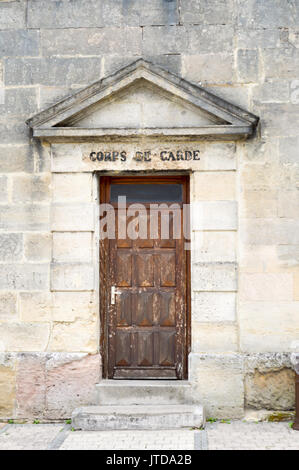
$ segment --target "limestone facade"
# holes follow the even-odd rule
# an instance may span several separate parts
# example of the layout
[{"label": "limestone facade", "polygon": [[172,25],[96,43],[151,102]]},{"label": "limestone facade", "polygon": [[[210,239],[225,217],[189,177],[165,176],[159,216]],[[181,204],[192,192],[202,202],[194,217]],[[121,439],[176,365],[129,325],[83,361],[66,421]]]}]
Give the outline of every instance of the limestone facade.
[{"label": "limestone facade", "polygon": [[[99,314],[99,193],[103,172],[151,171],[177,171],[190,173],[190,200],[192,204],[191,245],[191,352],[189,356],[189,374],[194,400],[204,405],[209,417],[230,418],[243,417],[245,408],[287,410],[294,408],[294,375],[290,361],[291,343],[299,338],[299,272],[298,163],[299,125],[298,39],[299,5],[295,2],[248,0],[178,0],[116,1],[100,0],[51,2],[43,0],[0,1],[0,264],[0,419],[67,419],[75,407],[95,403],[95,384],[102,379]],[[107,106],[68,122],[73,136],[33,137],[31,128],[24,122],[30,117],[76,92],[134,62],[140,57],[259,117],[259,126],[250,137],[206,138],[158,135],[154,140],[149,136],[120,135],[112,142],[98,135],[77,137],[83,128],[123,127],[135,129],[141,118],[146,127],[175,128],[207,125],[206,115],[195,112],[191,105],[183,115],[180,99],[173,101],[153,88],[132,87],[132,94],[119,96]],[[137,150],[150,150],[155,156],[161,149],[200,150],[200,161],[164,163],[156,159],[150,164],[134,161],[101,164],[88,158],[92,151],[103,148],[108,151],[125,149],[129,156]],[[137,103],[147,103],[141,116]]]}]

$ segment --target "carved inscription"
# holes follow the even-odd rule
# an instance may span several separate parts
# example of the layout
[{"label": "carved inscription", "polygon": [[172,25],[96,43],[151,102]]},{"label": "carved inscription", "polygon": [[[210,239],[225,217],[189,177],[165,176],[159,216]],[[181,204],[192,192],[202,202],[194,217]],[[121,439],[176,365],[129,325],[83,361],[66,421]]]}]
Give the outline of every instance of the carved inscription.
[{"label": "carved inscription", "polygon": [[137,162],[151,162],[153,158],[157,158],[164,162],[200,160],[200,150],[162,150],[158,152],[146,151],[136,151],[132,154],[131,154],[124,150],[120,151],[112,150],[107,151],[103,150],[89,152],[89,159],[93,162],[118,162],[116,161],[125,162],[130,159],[131,159]]}]

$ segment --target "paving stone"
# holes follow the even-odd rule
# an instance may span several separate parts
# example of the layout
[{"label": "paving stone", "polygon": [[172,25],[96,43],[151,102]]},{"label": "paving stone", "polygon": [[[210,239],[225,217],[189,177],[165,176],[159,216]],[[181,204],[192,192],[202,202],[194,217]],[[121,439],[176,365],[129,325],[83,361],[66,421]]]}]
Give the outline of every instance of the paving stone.
[{"label": "paving stone", "polygon": [[0,435],[0,450],[45,450],[62,428],[62,425],[58,424],[27,424],[23,425],[15,424],[10,424]]},{"label": "paving stone", "polygon": [[245,423],[241,421],[232,421],[231,424],[221,423],[207,424],[207,430],[209,446],[209,450],[299,450],[299,443],[298,432],[291,429],[287,423]]},{"label": "paving stone", "polygon": [[61,424],[27,424],[21,425],[0,423],[0,450],[39,450],[48,449],[71,450],[188,450],[196,449],[205,450],[299,450],[298,432],[291,429],[288,422],[277,423],[261,422],[246,422],[239,420],[229,420],[225,423],[217,422],[207,424],[204,431],[184,430],[166,430],[96,431],[80,431],[70,432],[69,427]]},{"label": "paving stone", "polygon": [[148,430],[144,431],[112,431],[108,432],[104,431],[78,432],[71,432],[61,446],[60,450],[84,449],[95,450],[180,450],[189,450],[194,449],[194,440],[195,432],[191,430],[166,430],[162,431],[156,430],[155,431]]}]

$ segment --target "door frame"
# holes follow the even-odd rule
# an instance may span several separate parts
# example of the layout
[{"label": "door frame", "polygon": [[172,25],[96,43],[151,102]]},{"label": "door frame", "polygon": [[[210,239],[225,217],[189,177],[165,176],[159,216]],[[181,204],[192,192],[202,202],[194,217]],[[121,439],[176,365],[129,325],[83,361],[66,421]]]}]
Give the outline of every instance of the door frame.
[{"label": "door frame", "polygon": [[[109,267],[108,263],[109,257],[109,241],[107,238],[103,240],[99,239],[99,277],[100,289],[99,287],[100,300],[99,304],[100,310],[100,352],[102,360],[102,379],[108,379],[108,307],[109,295],[108,291],[105,287],[108,280],[109,272]],[[183,185],[183,204],[189,205],[187,231],[189,238],[191,244],[190,209],[190,179],[189,174],[158,176],[154,174],[135,176],[115,175],[111,174],[110,176],[100,176],[100,204],[105,203],[109,203],[109,188],[111,180],[122,180],[129,184],[133,184],[138,182],[143,183],[158,182],[162,183],[181,182]],[[184,356],[182,380],[188,380],[188,357],[191,350],[191,250],[184,250],[185,257],[186,277],[185,295],[186,303],[185,340],[185,352]],[[99,218],[98,223],[101,223]]]}]

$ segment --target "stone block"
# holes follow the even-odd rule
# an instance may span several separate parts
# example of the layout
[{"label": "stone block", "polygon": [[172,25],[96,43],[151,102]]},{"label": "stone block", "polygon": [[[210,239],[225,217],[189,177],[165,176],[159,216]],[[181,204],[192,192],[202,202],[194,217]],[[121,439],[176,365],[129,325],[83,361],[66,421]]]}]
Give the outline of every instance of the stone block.
[{"label": "stone block", "polygon": [[243,198],[240,204],[240,213],[241,217],[254,218],[266,218],[271,217],[273,218],[277,216],[277,205],[278,191],[276,190],[266,189],[268,190],[245,190],[243,194]]},{"label": "stone block", "polygon": [[239,82],[246,83],[255,83],[259,81],[259,60],[258,51],[254,49],[253,50],[245,49],[239,49],[237,52],[237,78]]},{"label": "stone block", "polygon": [[49,355],[46,365],[47,381],[47,403],[46,416],[51,419],[63,419],[70,418],[72,412],[76,407],[95,403],[96,395],[96,391],[95,384],[100,380],[100,368],[101,360],[99,354],[90,355],[84,354],[56,353]]},{"label": "stone block", "polygon": [[291,361],[290,354],[285,352],[275,352],[273,353],[258,353],[244,354],[244,365],[245,373],[252,374],[257,370],[261,373],[266,373],[280,370],[286,368],[291,368]]},{"label": "stone block", "polygon": [[148,26],[143,28],[143,40],[142,53],[146,55],[178,54],[182,53],[188,50],[189,39],[188,34],[188,30],[183,26]]},{"label": "stone block", "polygon": [[5,176],[0,176],[0,204],[7,202],[8,195],[7,190],[7,177]]},{"label": "stone block", "polygon": [[62,323],[58,322],[53,324],[49,346],[49,350],[53,352],[79,352],[96,353],[98,348],[98,323],[95,321],[87,321],[86,319],[82,321],[77,321],[70,323]]},{"label": "stone block", "polygon": [[196,201],[191,204],[191,224],[192,230],[237,230],[237,203],[233,201]]},{"label": "stone block", "polygon": [[91,204],[85,203],[87,204],[52,204],[52,231],[94,231],[94,206]]},{"label": "stone block", "polygon": [[141,28],[135,27],[112,27],[108,28],[102,28],[94,29],[90,28],[70,29],[45,29],[41,31],[41,47],[43,56],[63,55],[70,56],[79,56],[98,55],[113,54],[117,51],[118,54],[131,54],[132,56],[141,54],[142,32]]},{"label": "stone block", "polygon": [[231,86],[225,85],[205,85],[205,89],[211,93],[223,99],[224,99],[237,106],[242,107],[245,109],[249,109],[250,104],[251,84],[237,84],[233,83]]},{"label": "stone block", "polygon": [[295,219],[298,217],[299,199],[299,193],[298,188],[297,190],[281,191],[279,192],[278,197],[278,216],[281,217],[291,218]]},{"label": "stone block", "polygon": [[94,268],[92,264],[84,263],[61,263],[57,264],[53,263],[51,266],[51,291],[88,291],[94,289]]},{"label": "stone block", "polygon": [[57,144],[53,143],[51,147],[52,153],[52,160],[51,164],[52,168],[52,172],[63,173],[74,173],[79,172],[81,173],[86,172],[90,173],[91,169],[82,159],[82,150],[78,145],[61,143]]},{"label": "stone block", "polygon": [[16,146],[8,145],[0,145],[0,172],[3,173],[22,172],[26,172],[30,173],[33,171],[34,161],[30,152],[30,147],[23,145]]},{"label": "stone block", "polygon": [[102,380],[96,385],[97,395],[97,405],[124,405],[128,406],[135,405],[167,405],[172,404],[174,405],[191,404],[191,386],[190,382],[179,380],[175,381],[171,380],[123,380],[119,381],[107,379],[109,380]]},{"label": "stone block", "polygon": [[287,2],[286,4],[282,4],[279,0],[274,0],[271,2],[266,2],[262,0],[239,0],[237,7],[237,17],[239,25],[250,29],[272,29],[292,26],[298,23],[299,12],[297,3],[291,2]]},{"label": "stone block", "polygon": [[24,353],[18,355],[17,362],[16,389],[16,412],[17,418],[30,419],[44,417],[44,414],[47,407],[46,396],[47,389],[46,386],[46,355],[42,353]]},{"label": "stone block", "polygon": [[46,323],[0,323],[0,351],[13,351],[17,352],[28,351],[44,351],[48,343],[50,332],[50,325]]},{"label": "stone block", "polygon": [[294,409],[295,405],[295,376],[294,371],[290,368],[281,368],[283,369],[264,372],[257,370],[245,376],[245,401],[246,407],[257,409],[280,410],[278,411]]},{"label": "stone block", "polygon": [[2,233],[0,236],[0,262],[5,262],[20,261],[23,256],[23,235],[16,233]]},{"label": "stone block", "polygon": [[61,173],[55,174],[54,172],[53,177],[53,201],[56,202],[90,202],[92,195],[92,173],[65,173],[67,174]]},{"label": "stone block", "polygon": [[1,269],[2,271],[2,275],[0,279],[0,289],[9,290],[39,290],[48,289],[49,285],[49,266],[46,264],[3,264]]},{"label": "stone block", "polygon": [[192,243],[191,252],[192,262],[196,263],[199,262],[232,262],[236,260],[236,232],[223,232],[209,231],[207,232],[192,232]]},{"label": "stone block", "polygon": [[200,85],[215,84],[226,84],[233,83],[234,71],[234,62],[233,55],[229,53],[224,52],[222,53],[212,53],[188,55],[182,55],[182,74],[185,79],[196,83]]},{"label": "stone block", "polygon": [[272,79],[257,85],[252,88],[252,98],[254,102],[258,105],[260,103],[288,103],[290,100],[290,85],[288,81],[284,80],[272,80]]},{"label": "stone block", "polygon": [[230,25],[223,24],[213,25],[193,25],[185,28],[185,33],[188,39],[188,47],[181,52],[185,53],[188,51],[191,54],[212,54],[225,53],[233,49],[234,28]]},{"label": "stone block", "polygon": [[38,175],[30,176],[32,175],[13,176],[13,184],[12,195],[13,201],[19,204],[31,202],[46,202],[50,200],[51,196],[51,190],[50,186],[51,182],[51,175],[47,173],[42,175]]},{"label": "stone block", "polygon": [[12,418],[14,414],[15,396],[15,369],[13,364],[0,364],[0,418]]},{"label": "stone block", "polygon": [[237,267],[235,263],[222,263],[194,263],[192,266],[192,291],[237,291]]},{"label": "stone block", "polygon": [[258,219],[242,219],[242,223],[240,226],[241,241],[245,244],[252,245],[265,245],[286,244],[295,245],[299,244],[299,221],[295,219],[279,218],[262,218]]},{"label": "stone block", "polygon": [[120,405],[114,405],[104,406],[89,406],[76,409],[72,414],[72,424],[75,429],[81,429],[85,431],[99,431],[124,430],[171,429],[182,428],[201,429],[205,423],[205,414],[202,406],[190,405],[155,405],[157,406],[135,405],[128,406]]},{"label": "stone block", "polygon": [[0,30],[19,29],[26,27],[26,6],[25,2],[15,1],[9,2],[1,1],[0,18]]},{"label": "stone block", "polygon": [[87,320],[92,321],[96,321],[98,313],[98,306],[94,298],[94,294],[91,292],[53,292],[52,295],[53,302],[52,309],[52,319],[56,322],[66,322],[85,321]]},{"label": "stone block", "polygon": [[197,353],[219,353],[234,352],[238,350],[238,344],[237,329],[236,325],[223,323],[216,324],[214,323],[202,323],[194,321],[192,323],[192,352]]},{"label": "stone block", "polygon": [[192,320],[195,322],[206,323],[219,322],[234,322],[236,319],[236,294],[231,292],[193,292],[192,297]]},{"label": "stone block", "polygon": [[239,290],[241,299],[247,301],[282,301],[286,300],[287,301],[292,299],[293,289],[293,277],[292,273],[240,273],[240,288]]},{"label": "stone block", "polygon": [[209,0],[204,0],[199,2],[196,0],[188,0],[181,3],[181,20],[183,24],[199,24],[203,25],[222,24],[229,24],[233,22],[233,17],[231,13],[233,8],[232,0],[217,0],[211,3]]},{"label": "stone block", "polygon": [[251,245],[239,243],[239,262],[240,272],[249,273],[254,273],[267,271],[271,272],[271,268],[273,271],[277,270],[277,267],[281,265],[277,256],[276,245]]},{"label": "stone block", "polygon": [[286,47],[284,48],[270,49],[266,49],[262,51],[262,58],[264,66],[265,79],[267,80],[272,78],[275,79],[298,79],[297,69],[298,71],[299,50],[295,48]]},{"label": "stone block", "polygon": [[218,143],[214,142],[212,147],[210,146],[204,147],[202,153],[202,157],[204,161],[204,170],[208,171],[215,170],[234,170],[237,168],[236,163],[236,143]]},{"label": "stone block", "polygon": [[40,231],[49,229],[49,206],[40,204],[32,204],[28,205],[6,205],[1,206],[0,223],[0,229],[22,231],[22,230],[31,231]]},{"label": "stone block", "polygon": [[122,2],[122,14],[121,23],[123,24],[140,26],[157,25],[175,25],[179,23],[179,18],[177,2],[176,0],[170,0],[166,1],[162,0],[150,0],[150,4],[148,0],[133,0],[129,2]]},{"label": "stone block", "polygon": [[[281,266],[286,267],[298,267],[299,265],[299,245],[278,245],[276,248],[276,252],[278,260],[278,264]],[[294,280],[294,285],[295,283],[295,278]]]},{"label": "stone block", "polygon": [[[29,128],[25,123],[25,119],[11,115],[6,115],[0,114],[0,139],[1,145],[8,144],[10,145],[15,144],[28,144],[29,134]],[[10,162],[6,162],[7,165],[10,166]],[[15,157],[15,161],[19,157]],[[2,161],[0,164],[2,165]]]},{"label": "stone block", "polygon": [[92,241],[92,233],[86,232],[53,232],[53,262],[92,262],[92,254],[93,250]]},{"label": "stone block", "polygon": [[252,162],[244,165],[242,169],[241,176],[241,181],[244,186],[244,198],[246,198],[247,193],[250,191],[270,191],[274,191],[280,189],[282,177],[285,173],[284,169],[275,162],[271,164],[269,162],[257,163]]},{"label": "stone block", "polygon": [[262,136],[272,136],[283,137],[288,136],[292,137],[298,132],[299,120],[299,112],[298,107],[291,103],[287,104],[279,103],[268,103],[262,105],[258,111],[261,120],[261,124]]},{"label": "stone block", "polygon": [[81,85],[86,85],[94,81],[98,80],[101,75],[101,57],[79,57],[75,58],[51,57],[45,57],[43,58],[8,58],[5,62],[5,84],[10,86],[17,85],[32,85],[37,84],[51,86],[67,86],[75,84]]},{"label": "stone block", "polygon": [[207,416],[215,418],[241,418],[244,413],[244,396],[243,373],[243,361],[242,356],[235,354],[207,354],[191,353],[189,356],[189,363],[190,379],[193,384],[193,392],[198,402],[202,404],[205,408]]},{"label": "stone block", "polygon": [[244,163],[260,163],[264,164],[271,163],[271,165],[278,162],[279,159],[278,154],[278,146],[279,138],[270,136],[266,139],[255,139],[249,140],[240,148],[242,157]]},{"label": "stone block", "polygon": [[90,0],[84,4],[77,1],[63,0],[57,3],[49,2],[46,0],[41,0],[38,5],[35,0],[29,0],[28,5],[28,28],[82,28],[101,27],[115,25],[119,25],[121,20],[122,2],[118,0],[112,3],[108,0],[101,0],[100,4],[97,0]]},{"label": "stone block", "polygon": [[25,322],[50,322],[52,318],[52,298],[50,292],[21,292],[19,295],[19,305],[20,319]]},{"label": "stone block", "polygon": [[294,137],[280,138],[279,141],[279,154],[280,162],[283,164],[294,164],[298,163],[299,136],[292,136]]},{"label": "stone block", "polygon": [[238,49],[255,49],[259,48],[266,49],[273,49],[277,48],[281,46],[280,33],[279,29],[245,29],[241,28],[236,31],[237,45]]},{"label": "stone block", "polygon": [[[24,56],[39,56],[39,31],[25,30],[17,29],[19,30],[0,31],[0,57],[15,56],[21,57]],[[3,7],[3,2],[1,5],[1,10]],[[1,23],[1,16],[0,21]]]},{"label": "stone block", "polygon": [[192,199],[196,201],[203,200],[211,201],[222,200],[236,200],[236,175],[233,171],[231,172],[195,172],[193,176],[193,192]]},{"label": "stone block", "polygon": [[4,99],[4,103],[0,104],[0,108],[1,114],[12,115],[21,115],[26,116],[34,113],[38,111],[37,98],[37,90],[33,88],[9,88],[5,90]]},{"label": "stone block", "polygon": [[299,302],[283,301],[258,301],[246,302],[242,301],[239,306],[240,338],[242,352],[285,352],[290,351],[291,342],[296,340],[299,335],[298,316]]},{"label": "stone block", "polygon": [[70,417],[72,412],[75,407],[94,403],[95,399],[95,384],[99,381],[100,371],[100,359],[99,355],[90,356],[83,353],[79,354],[61,353],[40,353],[18,353],[17,358],[16,399],[16,418],[25,419],[42,418],[46,420],[61,419],[65,419]]},{"label": "stone block", "polygon": [[23,236],[25,237],[24,242],[24,250],[26,259],[30,261],[40,262],[43,261],[50,261],[51,259],[52,241],[52,237],[50,233],[27,233]]},{"label": "stone block", "polygon": [[1,292],[0,295],[0,322],[5,322],[16,321],[17,319],[17,298],[15,293],[11,292]]}]

